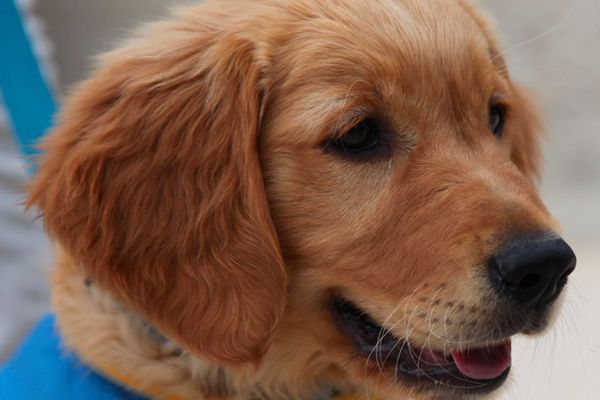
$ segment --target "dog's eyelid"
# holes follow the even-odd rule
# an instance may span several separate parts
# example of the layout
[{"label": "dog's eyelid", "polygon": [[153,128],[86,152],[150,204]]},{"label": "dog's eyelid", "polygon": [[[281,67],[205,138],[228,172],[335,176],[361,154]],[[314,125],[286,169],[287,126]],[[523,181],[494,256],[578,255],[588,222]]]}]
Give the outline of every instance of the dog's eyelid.
[{"label": "dog's eyelid", "polygon": [[372,113],[365,109],[360,107],[352,109],[341,111],[335,120],[333,128],[327,133],[327,137],[335,140],[340,138],[347,134],[349,130],[363,121],[369,119],[376,119],[372,117]]},{"label": "dog's eyelid", "polygon": [[364,117],[345,130],[340,130],[341,135],[335,136],[331,136],[321,144],[321,150],[325,153],[340,156],[344,159],[353,162],[361,162],[380,161],[384,159],[388,159],[393,153],[395,146],[394,134],[386,129],[387,125],[378,118]]},{"label": "dog's eyelid", "polygon": [[489,103],[490,106],[495,105],[503,105],[509,102],[509,97],[505,94],[502,92],[495,92],[490,96]]},{"label": "dog's eyelid", "polygon": [[332,134],[331,133],[330,138],[334,140],[339,139],[345,135],[355,126],[368,119],[370,119],[364,114],[357,114],[355,115],[344,119],[343,123],[338,123],[335,127]]},{"label": "dog's eyelid", "polygon": [[496,138],[501,139],[503,135],[509,108],[506,97],[499,93],[496,93],[490,97],[488,104],[488,108],[489,128]]}]

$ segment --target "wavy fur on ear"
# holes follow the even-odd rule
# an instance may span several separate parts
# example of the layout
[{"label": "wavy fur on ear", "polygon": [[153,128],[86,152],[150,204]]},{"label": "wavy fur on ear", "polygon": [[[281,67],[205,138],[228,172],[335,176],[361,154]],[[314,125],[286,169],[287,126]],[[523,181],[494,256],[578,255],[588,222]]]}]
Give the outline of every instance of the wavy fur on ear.
[{"label": "wavy fur on ear", "polygon": [[517,118],[515,130],[512,160],[524,174],[531,178],[540,178],[540,139],[543,135],[544,129],[534,100],[534,96],[526,89],[520,86],[513,84],[516,100],[516,105],[519,109],[517,114]]},{"label": "wavy fur on ear", "polygon": [[[516,118],[515,125],[515,132],[512,136],[514,141],[514,150],[511,158],[521,171],[530,178],[540,178],[540,149],[539,140],[544,131],[533,96],[527,89],[511,82],[515,95],[515,110],[514,114]],[[508,68],[488,18],[478,9],[474,5],[471,0],[459,0],[459,3],[481,30],[488,43],[490,55],[495,66],[502,73],[508,75]]]},{"label": "wavy fur on ear", "polygon": [[259,75],[253,43],[230,30],[220,14],[187,12],[172,21],[156,24],[143,34],[144,38],[104,57],[98,71],[77,89],[64,108],[56,128],[43,144],[44,154],[39,171],[31,185],[28,205],[40,207],[48,232],[81,263],[91,277],[171,337],[196,354],[222,363],[257,362],[268,348],[274,328],[285,306],[286,276],[276,235],[269,213],[257,151],[260,104]]}]

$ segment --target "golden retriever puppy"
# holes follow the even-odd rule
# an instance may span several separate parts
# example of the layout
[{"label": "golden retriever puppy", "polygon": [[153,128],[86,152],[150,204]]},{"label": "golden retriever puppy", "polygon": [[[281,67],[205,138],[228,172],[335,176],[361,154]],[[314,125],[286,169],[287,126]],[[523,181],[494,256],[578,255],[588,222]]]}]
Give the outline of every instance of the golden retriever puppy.
[{"label": "golden retriever puppy", "polygon": [[58,259],[53,284],[55,310],[63,340],[83,361],[124,386],[156,398],[235,399],[327,399],[343,395],[384,399],[446,399],[479,397],[503,385],[511,366],[511,335],[542,332],[576,262],[571,248],[555,233],[558,227],[539,198],[533,180],[538,172],[537,119],[525,93],[511,79],[499,48],[486,21],[465,0],[225,0],[180,9],[170,20],[150,25],[123,47],[104,56],[97,71],[72,94],[44,145],[45,155],[30,187],[29,206],[38,207],[57,246]]}]

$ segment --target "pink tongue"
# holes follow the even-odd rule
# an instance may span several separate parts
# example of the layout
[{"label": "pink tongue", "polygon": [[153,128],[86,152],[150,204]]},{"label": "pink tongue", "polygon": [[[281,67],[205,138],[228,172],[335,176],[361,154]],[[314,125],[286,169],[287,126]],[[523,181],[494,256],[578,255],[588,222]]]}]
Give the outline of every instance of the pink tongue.
[{"label": "pink tongue", "polygon": [[462,374],[471,378],[481,380],[497,378],[511,365],[511,343],[509,339],[503,343],[497,346],[478,349],[473,349],[462,352],[453,352],[452,355],[454,362]]}]

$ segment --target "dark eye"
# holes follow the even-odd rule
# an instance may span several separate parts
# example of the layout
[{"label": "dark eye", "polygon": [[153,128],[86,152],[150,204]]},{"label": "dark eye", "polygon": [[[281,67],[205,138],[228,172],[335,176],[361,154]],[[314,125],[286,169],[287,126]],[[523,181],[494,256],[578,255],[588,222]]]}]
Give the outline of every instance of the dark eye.
[{"label": "dark eye", "polygon": [[506,111],[503,105],[491,105],[489,112],[489,118],[490,128],[494,135],[498,137],[502,136],[505,120]]},{"label": "dark eye", "polygon": [[333,146],[335,150],[343,153],[349,156],[370,151],[378,147],[381,139],[379,130],[374,120],[366,119],[356,125],[345,134],[338,138],[330,141],[327,145],[327,147]]}]

